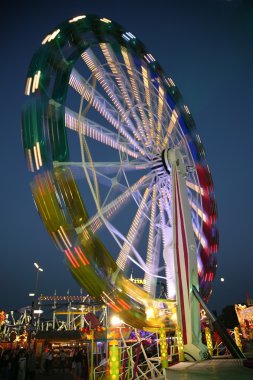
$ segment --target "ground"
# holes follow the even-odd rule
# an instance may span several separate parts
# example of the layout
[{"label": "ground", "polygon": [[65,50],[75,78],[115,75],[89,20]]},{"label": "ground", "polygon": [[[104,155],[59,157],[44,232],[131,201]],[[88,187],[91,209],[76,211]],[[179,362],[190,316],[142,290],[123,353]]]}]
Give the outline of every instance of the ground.
[{"label": "ground", "polygon": [[253,379],[253,368],[248,368],[244,367],[242,361],[235,359],[213,359],[208,361],[198,362],[188,362],[180,363],[172,367],[166,371],[166,379],[175,380],[229,380],[248,380]]}]

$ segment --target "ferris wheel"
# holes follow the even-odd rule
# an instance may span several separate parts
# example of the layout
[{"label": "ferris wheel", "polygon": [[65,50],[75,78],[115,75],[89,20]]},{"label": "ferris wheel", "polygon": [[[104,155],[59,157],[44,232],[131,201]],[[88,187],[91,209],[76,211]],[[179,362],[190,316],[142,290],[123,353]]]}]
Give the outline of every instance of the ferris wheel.
[{"label": "ferris wheel", "polygon": [[[121,313],[128,322],[135,326],[142,325],[146,316],[140,305],[157,297],[160,284],[165,284],[167,299],[173,301],[176,296],[176,273],[173,256],[175,213],[173,209],[173,162],[180,166],[186,189],[192,232],[194,236],[194,254],[197,260],[199,286],[203,298],[208,299],[216,269],[216,256],[218,241],[218,233],[216,227],[216,207],[210,170],[206,162],[204,149],[191,114],[173,80],[166,75],[154,56],[148,51],[135,35],[108,19],[90,15],[82,15],[66,21],[44,38],[29,67],[25,89],[27,101],[23,111],[23,143],[28,166],[33,175],[32,190],[36,206],[45,225],[56,246],[63,252],[69,267],[76,279],[90,294],[101,298],[115,311]],[[141,279],[143,287],[138,286],[128,279],[133,275]]]}]

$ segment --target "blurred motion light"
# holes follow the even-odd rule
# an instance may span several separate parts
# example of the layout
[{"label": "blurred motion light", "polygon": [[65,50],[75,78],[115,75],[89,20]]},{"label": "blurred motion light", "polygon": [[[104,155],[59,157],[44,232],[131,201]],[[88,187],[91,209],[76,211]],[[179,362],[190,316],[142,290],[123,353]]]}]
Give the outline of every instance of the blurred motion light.
[{"label": "blurred motion light", "polygon": [[122,324],[122,320],[117,316],[112,316],[111,321],[111,325],[114,326],[118,326]]},{"label": "blurred motion light", "polygon": [[154,309],[151,307],[146,309],[146,313],[147,319],[151,319],[155,317]]}]

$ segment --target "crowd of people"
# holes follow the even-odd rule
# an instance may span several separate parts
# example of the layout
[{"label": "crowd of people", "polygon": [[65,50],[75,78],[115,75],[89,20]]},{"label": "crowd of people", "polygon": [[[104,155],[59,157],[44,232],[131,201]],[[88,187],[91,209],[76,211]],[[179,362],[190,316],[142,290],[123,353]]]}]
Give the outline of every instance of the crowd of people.
[{"label": "crowd of people", "polygon": [[1,352],[0,363],[1,376],[3,380],[31,380],[35,378],[36,368],[36,359],[32,351],[28,351],[22,348],[17,348],[15,349],[6,349]]},{"label": "crowd of people", "polygon": [[74,348],[69,352],[61,348],[59,352],[55,353],[51,348],[46,348],[39,357],[35,357],[33,350],[27,350],[23,348],[16,348],[14,349],[7,349],[0,351],[0,378],[4,380],[31,380],[35,379],[37,373],[43,374],[47,376],[57,373],[62,373],[67,372],[72,374],[75,379],[88,379],[88,367],[87,354],[84,349]]}]

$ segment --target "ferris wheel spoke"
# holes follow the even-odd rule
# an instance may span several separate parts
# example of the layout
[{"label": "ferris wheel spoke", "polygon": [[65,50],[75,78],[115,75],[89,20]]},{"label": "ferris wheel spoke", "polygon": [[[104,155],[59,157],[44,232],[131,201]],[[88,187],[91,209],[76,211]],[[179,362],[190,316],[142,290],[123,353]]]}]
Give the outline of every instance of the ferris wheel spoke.
[{"label": "ferris wheel spoke", "polygon": [[112,72],[115,76],[116,81],[125,101],[129,111],[132,115],[135,121],[137,126],[138,134],[136,134],[136,138],[141,141],[146,140],[146,136],[143,129],[142,124],[135,110],[133,100],[131,95],[130,97],[131,90],[131,86],[128,79],[123,71],[119,62],[111,46],[107,43],[101,43],[100,46],[103,53]]},{"label": "ferris wheel spoke", "polygon": [[[128,116],[127,110],[122,106],[120,96],[122,95],[117,92],[117,87],[113,81],[109,78],[105,70],[91,49],[87,49],[82,55],[83,60],[95,76],[108,96],[111,100],[115,107],[118,111],[121,118],[120,125],[124,122],[128,128],[137,140],[141,141],[139,134],[136,129],[134,125]],[[134,143],[136,142],[123,127],[121,127],[122,131],[129,136]],[[139,149],[141,154],[144,155],[146,154],[145,150]]]},{"label": "ferris wheel spoke", "polygon": [[[159,198],[158,207],[159,205],[159,216],[160,220],[161,236],[163,251],[163,255],[165,255],[167,256],[165,251],[166,247],[167,240],[166,231],[165,212],[164,203],[162,199],[163,198]],[[164,260],[165,264],[165,271],[167,287],[167,292],[168,290],[168,277],[169,279],[168,272],[168,266],[166,262],[166,260]]]},{"label": "ferris wheel spoke", "polygon": [[123,246],[116,261],[117,265],[124,271],[128,257],[129,254],[131,250],[131,247],[136,237],[140,223],[144,210],[146,207],[147,200],[150,193],[150,188],[146,188],[141,202],[139,207],[136,213],[126,238],[127,242],[124,242]]},{"label": "ferris wheel spoke", "polygon": [[208,243],[206,238],[203,233],[196,225],[194,221],[193,222],[193,230],[195,235],[197,239],[200,243],[203,248],[206,249],[208,248]]},{"label": "ferris wheel spoke", "polygon": [[133,60],[131,54],[129,54],[129,53],[125,47],[121,47],[121,50],[122,54],[127,70],[130,79],[130,83],[133,91],[134,96],[136,100],[138,109],[141,116],[142,123],[145,130],[147,143],[146,141],[147,146],[150,144],[149,121],[147,117],[139,87],[137,83],[138,81],[138,77],[136,68]]},{"label": "ferris wheel spoke", "polygon": [[140,146],[139,142],[132,137],[127,131],[125,127],[126,126],[125,122],[120,121],[118,115],[119,117],[117,110],[96,90],[79,74],[77,70],[73,69],[70,78],[69,82],[70,86],[78,92],[88,102],[93,106],[95,110],[99,112],[114,128],[120,132],[121,136],[127,140],[138,153],[135,154],[140,154],[145,157],[145,151]]},{"label": "ferris wheel spoke", "polygon": [[158,201],[159,212],[160,224],[161,231],[162,237],[163,246],[165,246],[165,212],[162,199],[161,200],[161,196]]},{"label": "ferris wheel spoke", "polygon": [[115,127],[119,126],[118,116],[118,112],[114,106],[108,101],[91,85],[82,76],[75,68],[73,68],[70,77],[69,81],[69,85],[82,96],[84,97],[86,101],[91,103],[94,108],[108,121]]},{"label": "ferris wheel spoke", "polygon": [[55,168],[60,167],[70,167],[75,177],[75,179],[83,179],[84,175],[84,168],[88,171],[89,177],[90,178],[91,178],[95,171],[95,174],[99,183],[103,185],[111,188],[113,179],[105,175],[97,170],[90,164],[86,162],[83,164],[80,162],[60,162],[54,161],[54,166]]},{"label": "ferris wheel spoke", "polygon": [[[55,162],[55,166],[64,166],[78,168],[83,168],[84,166],[89,170],[95,170],[98,175],[102,175],[106,176],[108,174],[116,174],[123,170],[126,172],[131,171],[144,170],[148,168],[149,168],[149,164],[146,164],[142,162],[131,161],[113,162],[87,162],[87,161],[83,163],[81,162],[70,162],[64,161],[66,162]],[[114,179],[108,177],[108,180],[112,181]]]},{"label": "ferris wheel spoke", "polygon": [[111,148],[121,152],[126,153],[130,156],[134,158],[138,158],[138,153],[130,148],[133,146],[129,143],[119,141],[119,136],[115,132],[111,131],[104,127],[83,116],[79,117],[77,113],[65,107],[65,125],[70,129],[82,134],[99,142]]},{"label": "ferris wheel spoke", "polygon": [[[108,219],[112,218],[118,212],[124,207],[134,194],[140,199],[139,193],[142,188],[145,187],[150,180],[150,176],[144,175],[135,183],[130,187],[125,188],[124,192],[117,197],[112,201],[106,205],[102,206],[100,210],[93,216],[90,219],[82,228],[85,230],[88,228],[94,233],[95,233],[104,225],[103,218]],[[141,200],[138,202],[141,203]]]},{"label": "ferris wheel spoke", "polygon": [[146,100],[148,107],[149,128],[149,138],[152,144],[153,140],[154,142],[155,134],[154,119],[153,117],[154,113],[153,111],[151,94],[150,87],[151,80],[149,72],[145,66],[143,66],[141,67],[142,71],[142,78],[145,91]]},{"label": "ferris wheel spoke", "polygon": [[161,195],[160,199],[162,203],[163,210],[167,212],[166,213],[168,218],[168,220],[171,225],[172,220],[172,216],[170,202],[171,196],[168,189],[164,187],[163,188],[159,190],[159,191]]},{"label": "ferris wheel spoke", "polygon": [[192,190],[193,190],[197,193],[203,196],[204,194],[204,189],[198,185],[195,185],[197,184],[190,182],[188,179],[186,182],[187,187]]},{"label": "ferris wheel spoke", "polygon": [[155,253],[154,248],[155,226],[156,211],[157,197],[157,191],[156,184],[154,184],[152,190],[152,195],[151,204],[150,211],[151,209],[150,216],[150,223],[148,239],[147,254],[146,260],[146,264],[149,269],[149,273],[145,273],[144,279],[145,281],[144,288],[147,292],[153,296],[154,296],[154,291],[155,291],[153,282],[153,278],[150,274],[150,271],[152,274],[155,270],[155,262],[154,257]]},{"label": "ferris wheel spoke", "polygon": [[166,222],[165,217],[166,212],[163,200],[160,197],[159,202],[159,207],[160,213],[159,213],[162,238],[162,247],[163,257],[165,265],[165,273],[167,289],[167,296],[170,300],[175,298],[175,273],[173,253],[173,231],[171,221]]},{"label": "ferris wheel spoke", "polygon": [[[100,183],[109,187],[113,185],[112,184],[115,180],[115,176],[113,177],[109,177],[108,174],[113,174],[118,173],[120,169],[120,165],[115,165],[115,167],[113,168],[101,165],[100,167],[100,163],[93,163],[95,162],[90,163],[85,161],[84,163],[80,162],[60,162],[54,161],[54,167],[67,167],[71,168],[74,173],[76,179],[82,179],[83,177],[83,169],[85,168],[89,173],[95,172],[98,178],[99,183]],[[124,186],[119,183],[118,182],[118,187],[121,189],[125,189],[126,186]],[[115,163],[111,163],[112,165]]]},{"label": "ferris wheel spoke", "polygon": [[169,139],[177,121],[178,117],[178,115],[175,109],[174,109],[171,116],[169,124],[167,128],[166,134],[164,138],[162,149],[165,149],[167,147]]},{"label": "ferris wheel spoke", "polygon": [[[138,266],[148,275],[153,279],[153,286],[155,287],[156,282],[156,278],[161,278],[165,279],[166,278],[158,273],[165,270],[165,266],[159,267],[160,255],[161,236],[161,232],[159,228],[155,230],[153,242],[154,243],[153,247],[154,255],[153,253],[154,260],[154,264],[152,268],[144,261],[142,257],[139,253],[135,248],[142,239],[142,233],[144,229],[144,225],[150,220],[144,212],[141,218],[138,230],[133,243],[131,247],[131,254],[128,255],[128,259],[134,263]],[[146,209],[150,211],[151,204],[151,200],[148,200]],[[135,256],[135,258],[132,257]]]},{"label": "ferris wheel spoke", "polygon": [[202,208],[201,208],[193,201],[189,199],[189,203],[191,207],[194,211],[202,220],[202,221],[206,223],[208,221],[208,217],[206,213],[204,212]]},{"label": "ferris wheel spoke", "polygon": [[157,147],[161,146],[163,141],[162,130],[162,119],[164,108],[164,100],[165,102],[164,95],[165,93],[163,88],[160,83],[159,88],[158,101],[157,120],[156,140],[156,143]]}]

